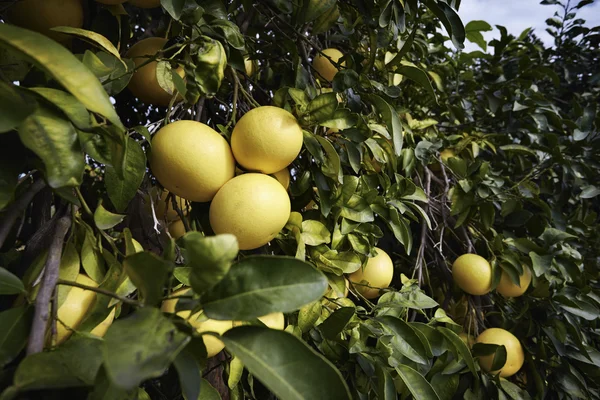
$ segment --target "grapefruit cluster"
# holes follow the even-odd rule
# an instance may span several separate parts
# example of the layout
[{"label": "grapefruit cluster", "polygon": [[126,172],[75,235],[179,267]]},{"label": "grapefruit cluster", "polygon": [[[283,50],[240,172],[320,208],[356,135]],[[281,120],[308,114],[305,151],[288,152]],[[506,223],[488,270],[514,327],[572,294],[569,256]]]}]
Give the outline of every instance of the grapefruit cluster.
[{"label": "grapefruit cluster", "polygon": [[[239,321],[223,320],[214,320],[206,317],[202,310],[192,314],[190,310],[186,310],[176,311],[176,306],[179,300],[178,298],[192,293],[189,287],[184,287],[173,292],[170,299],[164,301],[160,309],[166,313],[176,313],[177,316],[187,320],[198,333],[214,332],[221,335],[230,329],[243,323]],[[270,329],[283,330],[285,327],[285,319],[284,314],[280,312],[276,312],[258,318],[258,320]],[[202,337],[206,348],[208,358],[213,357],[223,350],[224,344],[220,339],[212,335],[203,335]]]},{"label": "grapefruit cluster", "polygon": [[[291,204],[287,190],[290,180],[289,166],[299,154],[303,141],[302,130],[292,114],[278,107],[262,106],[247,112],[234,127],[231,137],[231,146],[223,136],[205,124],[193,121],[178,121],[167,125],[159,130],[152,139],[152,152],[150,158],[150,165],[153,173],[163,187],[172,194],[184,215],[188,212],[187,202],[210,202],[209,220],[215,234],[230,233],[237,237],[239,248],[245,251],[261,247],[273,239],[285,225],[291,212]],[[168,193],[163,192],[156,203],[157,218],[168,221],[170,235],[177,239],[185,233],[184,225],[171,203],[166,204]],[[238,168],[236,177],[236,162],[243,170]]]}]

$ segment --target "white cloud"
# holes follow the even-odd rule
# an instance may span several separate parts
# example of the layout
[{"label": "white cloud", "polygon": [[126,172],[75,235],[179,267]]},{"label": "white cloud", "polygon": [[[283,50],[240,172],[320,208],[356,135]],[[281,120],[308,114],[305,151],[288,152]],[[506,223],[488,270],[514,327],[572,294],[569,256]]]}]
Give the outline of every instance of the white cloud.
[{"label": "white cloud", "polygon": [[[458,13],[465,25],[472,20],[484,20],[492,25],[493,31],[483,33],[487,41],[500,35],[494,25],[501,25],[506,27],[509,33],[518,35],[527,28],[532,27],[537,36],[541,38],[547,46],[553,45],[553,38],[545,31],[546,27],[545,21],[553,16],[556,11],[563,12],[559,6],[540,5],[540,0],[463,0]],[[594,3],[583,8],[578,13],[577,18],[582,18],[586,20],[586,26],[591,27],[600,25],[600,1],[595,1]],[[479,49],[477,46],[467,41],[465,45],[467,51]],[[576,4],[577,0],[571,0],[571,4]]]}]

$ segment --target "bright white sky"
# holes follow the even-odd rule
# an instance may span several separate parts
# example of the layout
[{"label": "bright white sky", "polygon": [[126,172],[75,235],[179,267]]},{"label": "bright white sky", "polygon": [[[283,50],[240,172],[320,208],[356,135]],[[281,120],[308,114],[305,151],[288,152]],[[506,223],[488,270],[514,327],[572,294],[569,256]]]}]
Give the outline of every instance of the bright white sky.
[{"label": "bright white sky", "polygon": [[[483,33],[487,41],[500,35],[494,25],[504,25],[510,33],[517,36],[526,28],[533,27],[537,35],[548,45],[553,45],[553,39],[545,30],[546,26],[545,20],[553,16],[555,11],[563,11],[559,6],[540,5],[540,0],[462,0],[458,13],[465,25],[472,20],[484,20],[492,25],[493,31]],[[578,13],[577,18],[586,19],[586,26],[591,27],[600,25],[600,0],[596,0],[594,3],[582,8]],[[479,49],[475,44],[465,41],[465,51],[471,51]],[[571,4],[577,4],[580,0],[571,0]]]}]

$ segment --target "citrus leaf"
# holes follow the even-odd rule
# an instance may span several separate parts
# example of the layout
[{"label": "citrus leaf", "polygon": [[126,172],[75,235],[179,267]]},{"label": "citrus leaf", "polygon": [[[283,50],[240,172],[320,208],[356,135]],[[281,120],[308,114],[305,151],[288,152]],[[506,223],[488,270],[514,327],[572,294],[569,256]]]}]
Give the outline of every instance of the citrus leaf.
[{"label": "citrus leaf", "polygon": [[224,234],[207,237],[199,232],[189,232],[183,237],[184,245],[187,255],[186,260],[187,262],[186,266],[191,268],[190,277],[190,282],[195,293],[200,294],[211,288],[224,278],[227,274],[238,253],[238,243],[236,237],[230,234]]},{"label": "citrus leaf", "polygon": [[321,145],[325,151],[325,156],[324,164],[322,168],[323,174],[337,181],[341,182],[343,178],[342,176],[341,161],[339,156],[337,152],[334,147],[329,140],[323,137],[319,136],[315,136],[318,141]]},{"label": "citrus leaf", "polygon": [[291,312],[299,309],[303,306],[321,298],[325,292],[328,284],[326,277],[309,263],[291,257],[275,256],[251,256],[243,259],[231,266],[228,274],[215,286],[203,295],[201,301],[207,316],[214,319],[231,320],[250,320],[274,312]]},{"label": "citrus leaf", "polygon": [[93,44],[97,46],[111,54],[120,60],[120,56],[119,52],[111,42],[107,38],[100,34],[96,32],[78,28],[67,26],[60,26],[58,27],[51,28],[51,30],[67,34],[78,37],[89,43]]},{"label": "citrus leaf", "polygon": [[144,251],[129,256],[125,258],[123,265],[127,275],[140,292],[140,296],[146,305],[154,305],[162,298],[164,285],[171,267],[171,263],[150,252]]},{"label": "citrus leaf", "polygon": [[399,117],[395,109],[382,98],[375,95],[371,95],[370,98],[373,103],[382,117],[387,126],[388,130],[392,135],[395,155],[400,156],[403,144],[403,140],[402,125]]},{"label": "citrus leaf", "polygon": [[[19,127],[19,136],[24,145],[41,158],[44,163],[46,171],[46,176],[49,186],[53,188],[58,188],[66,186],[75,186],[80,184],[82,179],[85,161],[75,128],[68,122],[52,111],[40,107],[23,121]],[[0,32],[2,26],[7,24],[0,24]]]},{"label": "citrus leaf", "polygon": [[451,6],[446,3],[431,0],[427,0],[425,3],[427,7],[432,11],[432,13],[438,17],[450,35],[454,46],[458,49],[464,48],[465,33],[465,29],[457,13]]},{"label": "citrus leaf", "polygon": [[354,315],[356,309],[353,307],[342,307],[337,310],[330,315],[319,327],[324,337],[331,340],[335,340],[338,334],[340,334]]},{"label": "citrus leaf", "polygon": [[449,329],[444,327],[439,326],[438,329],[452,345],[460,355],[461,357],[466,363],[469,369],[476,378],[477,372],[473,358],[469,349],[462,339],[455,333]]},{"label": "citrus leaf", "polygon": [[96,282],[100,282],[104,279],[105,271],[103,260],[100,257],[100,253],[93,232],[89,226],[86,225],[83,242],[81,249],[81,261],[84,271],[90,278]]},{"label": "citrus leaf", "polygon": [[104,230],[112,228],[122,222],[126,215],[121,215],[110,212],[103,207],[102,204],[99,204],[96,209],[94,213],[94,222],[98,228]]},{"label": "citrus leaf", "polygon": [[424,400],[439,400],[439,397],[429,382],[417,371],[406,365],[399,365],[395,367],[398,374],[415,399]]},{"label": "citrus leaf", "polygon": [[127,143],[124,161],[123,178],[120,178],[116,169],[110,165],[106,167],[105,179],[108,196],[118,212],[124,212],[130,201],[135,195],[139,186],[142,182],[146,171],[146,157],[140,144],[132,139],[128,138]]},{"label": "citrus leaf", "polygon": [[102,339],[91,336],[75,335],[54,351],[36,353],[28,356],[19,364],[14,377],[14,385],[23,390],[92,386],[94,382],[102,363]]},{"label": "citrus leaf", "polygon": [[[75,281],[80,271],[80,258],[76,248],[72,241],[68,241],[64,247],[59,268],[59,279],[67,281]],[[63,285],[58,288],[57,293],[57,307],[61,306],[66,298],[72,287],[71,286]]]},{"label": "citrus leaf", "polygon": [[425,71],[417,67],[410,65],[402,65],[397,68],[396,72],[403,75],[412,80],[423,87],[437,102],[437,97],[433,89],[430,79]]},{"label": "citrus leaf", "polygon": [[244,364],[250,373],[254,375],[281,400],[347,400],[351,399],[350,392],[339,371],[327,360],[302,341],[290,333],[254,326],[244,326],[234,328],[226,332],[222,338],[228,351],[240,359]]},{"label": "citrus leaf", "polygon": [[6,269],[0,266],[0,295],[4,295],[19,294],[24,292],[25,290],[23,283],[18,277]]},{"label": "citrus leaf", "polygon": [[91,128],[91,121],[90,114],[82,103],[69,93],[56,89],[41,87],[36,87],[28,89],[51,103],[66,115],[73,124],[79,129],[85,130]]},{"label": "citrus leaf", "polygon": [[499,146],[499,149],[503,150],[503,151],[519,153],[528,155],[532,155],[537,157],[537,155],[534,151],[527,147],[522,145],[514,144],[509,144],[511,145],[507,145]]},{"label": "citrus leaf", "polygon": [[183,398],[186,400],[198,400],[201,390],[206,388],[201,386],[202,378],[202,372],[201,367],[192,353],[185,348],[177,355],[173,363],[178,375]]},{"label": "citrus leaf", "polygon": [[53,40],[39,33],[8,24],[0,24],[0,45],[16,50],[37,66],[48,73],[91,111],[100,114],[121,129],[125,129],[118,116],[107,94],[97,78],[67,49]]},{"label": "citrus leaf", "polygon": [[417,363],[426,365],[429,362],[426,358],[426,350],[420,338],[410,326],[409,324],[396,317],[388,316],[384,316],[378,319],[380,322],[394,334],[391,343],[394,349],[398,351],[403,356]]},{"label": "citrus leaf", "polygon": [[310,121],[317,122],[325,121],[331,119],[338,107],[338,102],[336,93],[325,93],[320,95],[315,98],[308,104],[306,112],[307,112],[306,116]]},{"label": "citrus leaf", "polygon": [[28,339],[34,308],[27,306],[20,306],[0,312],[0,321],[3,321],[0,325],[0,368],[2,368],[16,357],[26,345]]},{"label": "citrus leaf", "polygon": [[189,341],[190,337],[178,331],[175,325],[156,308],[144,307],[125,318],[116,320],[109,329],[104,338],[105,345],[103,353],[104,365],[110,379],[116,386],[128,390],[134,389],[147,379],[161,376]]},{"label": "citrus leaf", "polygon": [[314,220],[307,220],[302,222],[302,240],[306,245],[315,246],[326,243],[330,243],[331,239],[331,235],[329,231],[326,226],[322,223],[318,221]]},{"label": "citrus leaf", "polygon": [[216,388],[213,387],[210,383],[210,382],[205,379],[201,379],[201,390],[199,396],[196,400],[221,400],[221,397],[219,393]]},{"label": "citrus leaf", "polygon": [[18,127],[21,122],[34,111],[34,105],[29,102],[16,90],[14,86],[0,80],[0,110],[2,110],[2,118],[0,118],[0,133],[8,132]]}]

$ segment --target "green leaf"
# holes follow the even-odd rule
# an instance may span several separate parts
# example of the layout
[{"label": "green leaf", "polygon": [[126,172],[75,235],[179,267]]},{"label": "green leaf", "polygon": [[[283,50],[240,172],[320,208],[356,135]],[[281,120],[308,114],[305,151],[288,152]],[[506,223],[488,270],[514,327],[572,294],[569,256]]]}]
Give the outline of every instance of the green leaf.
[{"label": "green leaf", "polygon": [[533,271],[534,269],[535,276],[540,276],[547,272],[551,268],[554,257],[553,255],[539,255],[535,252],[531,251],[533,252],[529,252],[529,255],[532,261]]},{"label": "green leaf", "polygon": [[122,222],[126,215],[115,214],[106,210],[100,203],[96,209],[94,213],[94,222],[98,228],[104,230],[112,228]]},{"label": "green leaf", "polygon": [[305,23],[313,21],[325,13],[337,4],[336,0],[309,0],[305,2],[303,17],[303,20]]},{"label": "green leaf", "polygon": [[20,92],[16,90],[14,86],[0,80],[0,110],[2,110],[2,118],[0,118],[0,133],[11,131],[20,125],[22,121],[34,111],[35,105],[30,101],[28,102]]},{"label": "green leaf", "polygon": [[377,319],[393,333],[392,341],[391,343],[394,349],[398,351],[403,356],[417,363],[425,365],[429,362],[426,357],[426,351],[424,345],[419,337],[411,327],[409,324],[398,318],[390,316],[384,316]]},{"label": "green leaf", "polygon": [[317,400],[350,400],[351,396],[348,388],[339,371],[326,359],[295,336],[286,332],[254,326],[243,326],[234,328],[226,332],[222,338],[228,350],[242,361],[250,373],[254,375],[270,390],[278,397],[284,400],[302,400],[306,399]]},{"label": "green leaf", "polygon": [[576,239],[576,236],[570,234],[559,230],[554,228],[546,228],[544,232],[540,237],[545,243],[549,246],[569,240]]},{"label": "green leaf", "polygon": [[388,292],[380,297],[377,307],[383,307],[394,306],[403,308],[422,309],[428,309],[436,307],[439,305],[436,301],[423,293],[420,289],[416,290],[411,290],[409,291],[404,289],[399,292]]},{"label": "green leaf", "polygon": [[111,54],[120,60],[120,56],[119,52],[111,42],[107,38],[100,34],[96,32],[78,28],[67,26],[52,27],[51,30],[75,36],[104,50]]},{"label": "green leaf", "polygon": [[331,234],[327,228],[324,224],[318,221],[314,220],[306,220],[302,222],[302,240],[306,245],[315,246],[322,244],[331,243]]},{"label": "green leaf", "polygon": [[459,385],[460,376],[457,374],[446,375],[442,373],[438,373],[431,378],[431,384],[434,389],[440,398],[440,400],[452,400],[455,395]]},{"label": "green leaf", "polygon": [[412,47],[413,42],[417,31],[418,26],[416,24],[415,26],[399,51],[394,57],[394,58],[387,63],[386,66],[388,69],[392,69],[401,63],[402,59],[408,52]]},{"label": "green leaf", "polygon": [[53,40],[39,33],[8,24],[0,24],[0,45],[13,49],[19,52],[31,62],[48,73],[91,111],[103,116],[119,128],[125,130],[107,94],[97,78],[67,49]]},{"label": "green leaf", "polygon": [[465,30],[466,32],[479,31],[490,31],[492,30],[492,26],[488,23],[486,21],[480,20],[472,20],[465,26]]},{"label": "green leaf", "polygon": [[509,152],[513,152],[528,155],[532,155],[536,157],[537,159],[537,155],[536,152],[530,149],[529,147],[521,145],[515,144],[511,144],[509,145],[505,145],[497,147],[501,150]]},{"label": "green leaf", "polygon": [[201,390],[199,396],[196,400],[221,400],[221,397],[219,393],[206,379],[202,379],[201,382]]},{"label": "green leaf", "polygon": [[84,235],[84,240],[81,249],[81,262],[84,270],[89,277],[96,282],[102,282],[105,274],[104,264],[101,258],[99,250],[93,232],[89,226],[86,226]]},{"label": "green leaf", "polygon": [[156,305],[162,297],[164,285],[171,267],[171,263],[150,252],[144,251],[129,256],[125,258],[123,265],[127,275],[140,292],[140,296],[146,305]]},{"label": "green leaf", "polygon": [[383,400],[397,400],[397,395],[395,386],[391,375],[386,368],[381,366],[377,366],[375,371],[377,378],[377,387],[378,399]]},{"label": "green leaf", "polygon": [[7,295],[24,293],[25,289],[22,281],[15,275],[6,269],[0,266],[0,295]]},{"label": "green leaf", "polygon": [[356,309],[353,307],[342,307],[333,312],[319,327],[324,337],[331,340],[335,340],[338,335],[343,331],[346,326],[354,316]]},{"label": "green leaf", "polygon": [[357,115],[352,113],[349,109],[343,108],[336,110],[330,118],[320,122],[320,125],[330,128],[334,128],[340,130],[346,129],[354,126],[358,123],[358,119]]},{"label": "green leaf", "polygon": [[318,96],[311,101],[308,105],[306,111],[306,118],[314,123],[318,123],[322,121],[330,120],[333,116],[338,107],[337,93],[325,93]]},{"label": "green leaf", "polygon": [[229,365],[229,373],[228,380],[227,384],[230,389],[234,389],[238,384],[243,376],[244,366],[238,357],[233,357]]},{"label": "green leaf", "polygon": [[139,309],[128,317],[116,320],[109,329],[104,338],[105,345],[103,353],[104,365],[111,380],[116,386],[128,390],[134,389],[145,380],[161,376],[189,341],[190,337],[177,330],[176,326],[156,308],[145,307]]},{"label": "green leaf", "polygon": [[14,385],[22,390],[29,390],[88,386],[92,386],[102,363],[102,339],[93,336],[75,335],[62,345],[55,351],[32,354],[23,359],[18,366],[14,378]]},{"label": "green leaf", "polygon": [[582,199],[586,199],[593,198],[599,195],[600,195],[600,188],[597,187],[593,185],[586,185],[581,188],[582,190],[580,196]]},{"label": "green leaf", "polygon": [[[23,144],[39,156],[45,164],[46,175],[49,186],[53,188],[59,188],[65,186],[75,186],[81,183],[85,162],[84,155],[79,144],[77,133],[71,123],[63,119],[55,113],[47,109],[40,107],[23,121],[19,127],[19,135]],[[3,26],[8,24],[0,24],[0,33]]]},{"label": "green leaf", "polygon": [[336,4],[324,13],[313,22],[312,27],[312,34],[316,35],[327,31],[333,27],[336,23],[339,17],[339,10],[337,4]]},{"label": "green leaf", "polygon": [[132,139],[128,138],[124,161],[123,178],[120,177],[115,167],[107,166],[105,176],[106,188],[108,196],[118,212],[124,212],[130,201],[135,195],[139,186],[142,182],[146,171],[146,157],[140,144]]},{"label": "green leaf", "polygon": [[201,297],[204,310],[208,317],[215,319],[230,320],[247,320],[260,317],[273,312],[291,312],[299,309],[303,306],[321,298],[325,292],[328,284],[325,276],[308,263],[291,257],[273,256],[251,256],[241,260],[232,266],[228,274],[215,286]]},{"label": "green leaf", "polygon": [[472,352],[473,356],[477,357],[493,355],[493,362],[491,367],[491,371],[498,371],[505,365],[506,361],[507,354],[506,347],[502,345],[483,343],[475,343],[472,347]]},{"label": "green leaf", "polygon": [[175,20],[179,20],[183,12],[185,4],[186,4],[186,0],[160,0],[162,8]]},{"label": "green leaf", "polygon": [[460,337],[450,329],[440,326],[436,327],[446,338],[452,345],[460,355],[461,359],[463,359],[474,376],[477,377],[477,372],[473,358],[470,351],[468,347]]},{"label": "green leaf", "polygon": [[8,309],[0,313],[0,321],[3,321],[0,325],[0,368],[2,368],[16,357],[26,345],[28,339],[34,308],[26,305]]},{"label": "green leaf", "polygon": [[375,95],[371,95],[370,98],[373,103],[382,117],[387,126],[388,130],[392,136],[394,147],[395,156],[400,156],[403,144],[402,124],[396,110],[382,98]]},{"label": "green leaf", "polygon": [[37,87],[28,89],[49,102],[56,107],[79,129],[89,129],[91,126],[91,121],[90,114],[83,104],[73,96],[70,94],[61,90],[43,87]]},{"label": "green leaf", "polygon": [[397,68],[396,72],[403,75],[412,80],[423,87],[437,102],[437,97],[433,89],[430,79],[425,71],[417,67],[410,65],[402,65]]},{"label": "green leaf", "polygon": [[429,382],[417,371],[406,365],[397,365],[395,368],[399,376],[415,399],[424,400],[439,400],[439,397]]},{"label": "green leaf", "polygon": [[440,2],[432,0],[426,0],[425,4],[440,20],[450,35],[454,46],[458,49],[464,48],[465,33],[465,29],[460,18],[454,9],[444,2]]},{"label": "green leaf", "polygon": [[[79,273],[81,263],[78,251],[72,241],[70,241],[65,244],[62,255],[59,268],[59,278],[62,280],[71,281],[75,281]],[[63,285],[58,288],[57,293],[57,307],[61,306],[66,298],[72,287],[71,286]]]},{"label": "green leaf", "polygon": [[173,363],[179,377],[182,394],[185,400],[197,400],[201,392],[201,388],[205,390],[205,387],[201,386],[202,376],[202,369],[195,356],[185,348],[177,355]]},{"label": "green leaf", "polygon": [[190,281],[195,293],[200,294],[211,288],[223,279],[227,274],[239,251],[237,239],[234,235],[228,234],[224,234],[207,237],[198,232],[189,232],[183,237],[184,245],[187,255],[186,259],[187,263],[186,266],[191,267],[190,277]]},{"label": "green leaf", "polygon": [[341,182],[342,178],[341,160],[337,152],[329,140],[323,137],[319,136],[315,136],[318,141],[321,145],[325,151],[325,160],[324,165],[322,169],[323,174],[337,181]]}]

